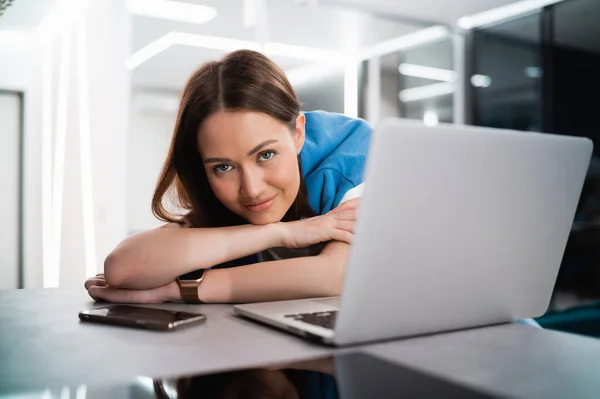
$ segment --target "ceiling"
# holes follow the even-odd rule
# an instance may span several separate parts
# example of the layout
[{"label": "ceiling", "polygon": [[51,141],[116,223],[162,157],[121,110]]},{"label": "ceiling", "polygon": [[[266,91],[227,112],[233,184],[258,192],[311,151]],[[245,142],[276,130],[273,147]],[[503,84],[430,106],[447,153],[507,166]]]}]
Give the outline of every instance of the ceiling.
[{"label": "ceiling", "polygon": [[[461,17],[478,13],[487,10],[516,2],[517,0],[385,0],[318,0],[316,6],[297,4],[303,2],[296,0],[267,0],[270,10],[275,8],[292,10],[301,14],[292,18],[296,20],[307,16],[311,19],[303,19],[301,25],[310,25],[316,13],[305,11],[314,8],[334,8],[342,11],[357,10],[384,15],[391,19],[409,20],[426,25],[438,23],[452,25]],[[14,0],[13,4],[0,19],[0,29],[11,28],[34,28],[59,0]],[[176,0],[190,3],[210,5],[219,8],[224,12],[238,18],[241,22],[242,0]],[[289,28],[299,27],[287,22],[286,17],[279,22]],[[221,23],[222,29],[226,30],[233,27]],[[221,12],[219,17],[224,16]],[[331,23],[336,21],[326,21]]]},{"label": "ceiling", "polygon": [[[132,53],[171,31],[176,31],[245,40],[255,40],[266,35],[269,41],[340,51],[365,47],[381,41],[406,34],[436,23],[454,25],[459,18],[515,2],[514,0],[319,0],[317,5],[307,5],[295,0],[267,0],[267,23],[261,25],[261,29],[246,29],[243,24],[243,0],[178,0],[191,3],[208,5],[216,8],[218,12],[216,19],[200,25],[147,17],[133,16],[132,21],[132,34],[131,41]],[[179,90],[193,70],[206,61],[220,57],[224,52],[180,45],[174,45],[144,63],[133,71],[132,80],[134,86]],[[570,0],[560,5],[561,17],[556,24],[556,38],[561,44],[600,51],[600,25],[594,22],[600,20],[600,9],[597,14],[587,12],[579,5],[599,0]],[[0,19],[0,30],[33,29],[59,0],[16,0]],[[506,34],[524,40],[539,40],[539,25],[523,20],[495,28],[499,34]],[[306,65],[307,61],[292,58],[274,57],[275,61],[287,70]],[[383,62],[384,67],[395,68],[396,57],[384,57]],[[589,26],[598,27],[598,35],[589,35]],[[452,67],[440,62],[431,65],[446,68]],[[449,58],[446,52],[440,52],[439,57]]]},{"label": "ceiling", "polygon": [[173,30],[215,36],[254,41],[261,32],[265,32],[269,41],[336,50],[348,49],[365,46],[421,28],[411,24],[404,24],[375,17],[367,13],[343,7],[321,6],[301,6],[289,0],[266,0],[267,5],[266,24],[261,24],[260,29],[246,29],[243,23],[243,0],[181,0],[186,2],[207,5],[215,8],[218,13],[216,18],[204,24],[199,25],[149,17],[134,17],[134,26],[133,47],[134,51],[144,46],[149,42]]},{"label": "ceiling", "polygon": [[471,15],[516,2],[516,0],[404,0],[319,0],[319,3],[325,5],[343,5],[360,8],[371,11],[375,11],[393,17],[409,18],[422,21],[427,24],[441,24],[454,25],[459,18],[466,16]]},{"label": "ceiling", "polygon": [[[268,41],[339,51],[358,49],[392,38],[406,34],[422,28],[416,25],[397,22],[379,18],[367,13],[345,8],[325,6],[312,7],[299,5],[289,0],[267,0],[267,30],[248,29],[243,26],[243,0],[209,0],[197,1],[187,0],[188,2],[209,5],[217,9],[218,13],[217,18],[205,24],[199,25],[139,16],[133,17],[132,51],[136,51],[169,32],[176,31],[244,40],[258,40],[258,35],[266,33]],[[194,69],[203,62],[220,57],[225,52],[179,45],[175,45],[157,55],[134,70],[133,81],[134,86],[181,87]],[[280,66],[287,70],[309,64],[305,61],[293,58],[273,57]]]},{"label": "ceiling", "polygon": [[[243,0],[181,0],[189,3],[209,5],[217,9],[219,15],[213,20],[201,25],[137,16],[133,20],[132,53],[171,31],[177,31],[246,40],[256,40],[262,32],[271,41],[339,51],[362,48],[389,39],[410,33],[435,24],[455,25],[456,21],[462,17],[509,4],[515,0],[340,0],[299,1],[295,0],[265,0],[267,5],[266,30],[246,29],[243,25]],[[220,57],[224,53],[219,51],[175,45],[135,69],[132,77],[133,85],[137,87],[180,88],[194,69],[203,62]],[[451,68],[451,58],[445,54],[433,54],[429,50],[426,55],[438,58],[425,64],[442,68]],[[305,65],[307,61],[278,57],[272,58],[286,70]],[[383,57],[381,65],[390,70],[397,68],[396,57]],[[532,31],[529,25],[520,30],[526,36],[540,31]]]}]

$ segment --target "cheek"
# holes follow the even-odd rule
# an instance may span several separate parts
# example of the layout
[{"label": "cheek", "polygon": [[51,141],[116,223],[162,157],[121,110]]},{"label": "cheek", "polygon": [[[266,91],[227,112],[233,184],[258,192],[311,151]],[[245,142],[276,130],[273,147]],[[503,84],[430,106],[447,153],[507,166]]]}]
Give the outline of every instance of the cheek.
[{"label": "cheek", "polygon": [[236,200],[238,191],[236,187],[236,183],[235,179],[231,178],[222,177],[218,178],[213,176],[209,176],[208,179],[210,185],[213,192],[219,201],[226,203],[231,202]]},{"label": "cheek", "polygon": [[295,192],[298,187],[300,178],[298,170],[298,165],[296,155],[281,157],[279,163],[270,169],[270,183],[279,188],[289,192],[295,196]]}]

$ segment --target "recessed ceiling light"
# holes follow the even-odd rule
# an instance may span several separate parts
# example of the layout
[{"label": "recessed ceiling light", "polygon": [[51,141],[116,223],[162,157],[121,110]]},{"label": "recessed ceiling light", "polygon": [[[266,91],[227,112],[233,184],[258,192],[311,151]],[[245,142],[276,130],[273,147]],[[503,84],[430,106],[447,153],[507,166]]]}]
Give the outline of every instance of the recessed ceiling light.
[{"label": "recessed ceiling light", "polygon": [[198,24],[206,23],[216,17],[217,11],[214,7],[168,0],[129,0],[128,5],[131,12],[136,15],[173,20]]},{"label": "recessed ceiling light", "polygon": [[398,68],[399,73],[406,76],[416,77],[421,78],[435,80],[446,82],[454,82],[456,79],[456,72],[452,70],[430,67],[422,65],[413,64],[407,63],[401,63]]}]

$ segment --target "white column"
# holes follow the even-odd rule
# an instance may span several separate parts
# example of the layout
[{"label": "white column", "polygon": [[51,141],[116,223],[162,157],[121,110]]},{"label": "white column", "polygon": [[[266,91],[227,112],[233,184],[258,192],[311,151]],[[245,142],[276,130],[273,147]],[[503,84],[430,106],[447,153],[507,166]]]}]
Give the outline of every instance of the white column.
[{"label": "white column", "polygon": [[367,78],[366,101],[366,119],[372,126],[376,126],[381,114],[381,60],[379,56],[368,60],[367,63]]},{"label": "white column", "polygon": [[350,57],[350,60],[346,63],[344,71],[344,115],[351,117],[356,118],[358,113],[358,61]]},{"label": "white column", "polygon": [[462,31],[458,31],[453,34],[453,58],[454,70],[456,73],[455,89],[453,97],[453,119],[455,124],[466,124],[467,102],[467,87],[469,81],[466,77],[466,72],[467,68],[466,63],[467,53],[465,36]]}]

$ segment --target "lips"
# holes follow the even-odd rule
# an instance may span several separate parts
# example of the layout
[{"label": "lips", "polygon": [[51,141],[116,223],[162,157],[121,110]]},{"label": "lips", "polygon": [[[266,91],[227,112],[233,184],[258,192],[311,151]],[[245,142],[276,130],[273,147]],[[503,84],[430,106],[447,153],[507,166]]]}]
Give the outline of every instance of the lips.
[{"label": "lips", "polygon": [[271,197],[264,200],[262,200],[250,203],[244,204],[245,207],[251,211],[256,212],[258,212],[266,210],[271,207],[277,195],[275,195]]}]

